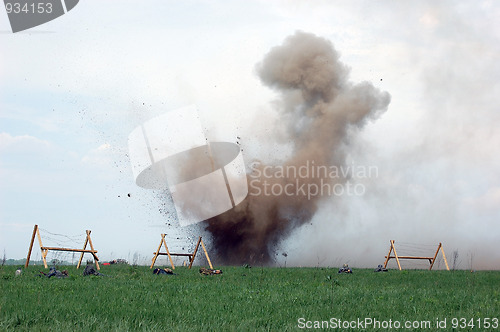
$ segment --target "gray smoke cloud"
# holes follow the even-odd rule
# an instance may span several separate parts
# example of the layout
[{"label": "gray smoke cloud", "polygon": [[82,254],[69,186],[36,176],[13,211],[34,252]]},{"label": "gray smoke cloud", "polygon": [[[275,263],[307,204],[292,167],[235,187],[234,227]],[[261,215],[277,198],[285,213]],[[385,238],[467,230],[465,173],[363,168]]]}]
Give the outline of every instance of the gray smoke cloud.
[{"label": "gray smoke cloud", "polygon": [[[275,133],[264,144],[278,144],[286,141],[290,149],[289,156],[273,164],[260,160],[254,161],[249,175],[250,195],[234,209],[209,220],[206,229],[213,235],[213,241],[221,262],[228,264],[253,263],[270,263],[274,259],[273,250],[278,243],[295,229],[310,221],[318,210],[320,202],[330,195],[318,194],[317,189],[346,184],[348,177],[330,176],[328,172],[333,169],[340,169],[346,165],[346,156],[349,150],[349,141],[369,120],[373,120],[386,110],[390,102],[390,95],[375,88],[370,82],[353,83],[348,80],[349,70],[339,59],[339,54],[329,40],[304,32],[297,32],[285,39],[282,45],[272,48],[255,69],[262,82],[279,93],[279,101],[274,104],[280,116]],[[326,166],[327,171],[319,175],[312,172]],[[307,176],[300,176],[297,171],[305,168],[308,172]],[[269,192],[270,187],[276,190]],[[284,188],[290,189],[285,193]]]}]

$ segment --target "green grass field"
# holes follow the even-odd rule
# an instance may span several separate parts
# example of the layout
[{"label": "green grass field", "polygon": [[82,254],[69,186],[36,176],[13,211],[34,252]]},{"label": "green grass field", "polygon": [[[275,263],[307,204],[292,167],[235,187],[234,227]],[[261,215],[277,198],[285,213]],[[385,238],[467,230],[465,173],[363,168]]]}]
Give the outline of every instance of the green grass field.
[{"label": "green grass field", "polygon": [[[330,320],[355,321],[370,318],[381,322],[390,320],[424,325],[429,320],[432,326],[421,330],[436,330],[436,320],[447,320],[447,331],[452,330],[452,319],[465,317],[469,326],[464,328],[464,321],[457,321],[457,331],[471,330],[470,319],[474,319],[474,331],[494,330],[495,319],[500,318],[500,272],[438,271],[409,270],[405,271],[391,270],[385,273],[375,273],[371,270],[355,270],[352,275],[338,274],[336,268],[294,268],[224,267],[222,275],[203,276],[198,273],[198,269],[176,268],[176,275],[154,275],[147,266],[102,266],[101,271],[106,277],[82,277],[83,268],[67,267],[70,277],[63,279],[37,277],[40,267],[31,266],[20,276],[15,276],[16,266],[0,266],[0,331],[20,330],[41,331],[99,330],[106,331],[173,331],[268,331],[299,330],[299,326],[313,326],[315,321],[327,321],[331,328]],[[360,325],[350,330],[363,331],[384,331],[388,328]],[[491,325],[488,330],[483,327],[488,318]]]}]

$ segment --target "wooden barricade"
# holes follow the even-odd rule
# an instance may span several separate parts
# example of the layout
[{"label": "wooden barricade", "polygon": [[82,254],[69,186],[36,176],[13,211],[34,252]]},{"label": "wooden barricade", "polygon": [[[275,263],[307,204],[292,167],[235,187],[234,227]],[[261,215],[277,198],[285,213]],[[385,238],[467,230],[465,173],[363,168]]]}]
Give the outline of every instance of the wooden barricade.
[{"label": "wooden barricade", "polygon": [[[90,236],[91,232],[90,230],[86,230],[86,238],[84,244],[83,249],[64,248],[58,247],[47,247],[43,246],[42,241],[39,230],[38,225],[35,224],[31,240],[25,265],[26,269],[28,267],[33,246],[35,238],[35,236],[38,238],[42,259],[44,263],[44,267],[48,268],[46,257],[49,251],[61,251],[76,252],[80,252],[81,254],[77,267],[77,270],[81,265],[82,260],[85,253],[89,253],[93,255],[97,269],[100,270],[97,254],[98,251],[94,249],[92,241]],[[90,250],[86,248],[88,243],[90,246]]]},{"label": "wooden barricade", "polygon": [[[193,253],[171,253],[168,248],[165,238],[166,234],[161,234],[161,240],[159,245],[157,251],[153,253],[154,255],[150,268],[153,268],[157,258],[160,255],[167,255],[169,259],[172,269],[175,269],[174,262],[173,264],[172,256],[176,256],[187,257],[189,261],[189,269],[191,269],[193,263],[195,258],[199,247],[201,243],[201,245],[211,269],[213,269],[213,267],[206,249],[201,236],[199,238]],[[161,252],[161,248],[164,245],[166,252]]]},{"label": "wooden barricade", "polygon": [[[433,267],[439,252],[441,250],[442,254],[447,270],[449,270],[449,268],[445,254],[441,244],[440,242],[435,253],[433,257],[411,256],[398,256],[395,246],[395,242],[394,240],[390,240],[390,248],[389,252],[387,256],[385,256],[386,259],[384,264],[384,268],[386,268],[389,260],[395,258],[398,266],[399,270],[402,270],[399,259],[405,259],[424,260],[428,260],[430,264],[429,270],[432,270]],[[391,252],[395,252],[393,256],[391,256]]]}]

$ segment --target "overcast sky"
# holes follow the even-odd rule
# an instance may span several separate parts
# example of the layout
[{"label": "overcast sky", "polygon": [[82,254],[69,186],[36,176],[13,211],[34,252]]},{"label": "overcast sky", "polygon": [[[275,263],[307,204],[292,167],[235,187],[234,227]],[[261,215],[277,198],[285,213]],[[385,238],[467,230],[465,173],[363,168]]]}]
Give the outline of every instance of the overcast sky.
[{"label": "overcast sky", "polygon": [[[462,268],[500,269],[500,153],[500,81],[500,4],[496,1],[229,1],[82,1],[64,16],[24,32],[12,34],[6,13],[0,9],[0,250],[9,258],[25,258],[34,223],[52,233],[81,236],[73,245],[79,248],[83,243],[85,229],[91,229],[93,241],[103,260],[118,258],[133,259],[134,254],[149,260],[164,231],[172,236],[171,246],[179,249],[202,232],[199,226],[181,229],[172,214],[165,215],[162,194],[135,186],[127,153],[127,137],[134,128],[156,115],[191,104],[198,104],[208,139],[234,141],[240,135],[245,160],[273,158],[273,149],[263,143],[277,116],[272,103],[278,96],[260,83],[254,68],[267,52],[299,29],[330,40],[341,56],[340,60],[349,67],[351,82],[369,81],[392,96],[388,111],[365,127],[350,144],[350,159],[361,165],[375,165],[379,176],[365,181],[366,194],[361,197],[333,197],[325,200],[310,224],[300,228],[280,244],[279,253],[288,251],[287,264],[302,264],[305,257],[313,265],[336,266],[346,261],[355,266],[377,266],[388,251],[390,238],[408,244],[436,244],[442,242],[450,261],[453,251],[458,250]],[[279,255],[277,263],[284,264],[284,256]]]}]

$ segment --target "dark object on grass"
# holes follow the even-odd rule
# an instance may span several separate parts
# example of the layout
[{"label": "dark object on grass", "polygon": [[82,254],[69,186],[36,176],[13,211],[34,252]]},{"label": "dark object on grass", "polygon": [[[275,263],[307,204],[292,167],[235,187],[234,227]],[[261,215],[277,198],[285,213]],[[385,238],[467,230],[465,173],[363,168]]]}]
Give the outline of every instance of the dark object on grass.
[{"label": "dark object on grass", "polygon": [[386,272],[389,270],[385,268],[381,265],[377,265],[379,266],[373,271],[376,272]]},{"label": "dark object on grass", "polygon": [[96,271],[92,264],[88,264],[85,268],[83,272],[83,276],[95,275],[96,276],[104,276],[104,275]]},{"label": "dark object on grass", "polygon": [[68,274],[67,270],[60,271],[55,268],[56,267],[52,267],[49,269],[49,273],[45,273],[41,271],[40,270],[41,275],[39,276],[44,276],[48,278],[55,277],[60,278],[64,278],[68,276]]},{"label": "dark object on grass", "polygon": [[153,274],[158,275],[162,274],[175,275],[171,269],[167,268],[162,269],[158,268],[157,268],[153,270]]},{"label": "dark object on grass", "polygon": [[342,273],[346,273],[351,274],[352,272],[352,271],[348,266],[348,264],[344,264],[342,268],[340,268],[338,272],[339,274]]},{"label": "dark object on grass", "polygon": [[199,274],[207,275],[222,274],[222,270],[217,270],[204,268],[200,268],[199,272],[201,273]]}]

